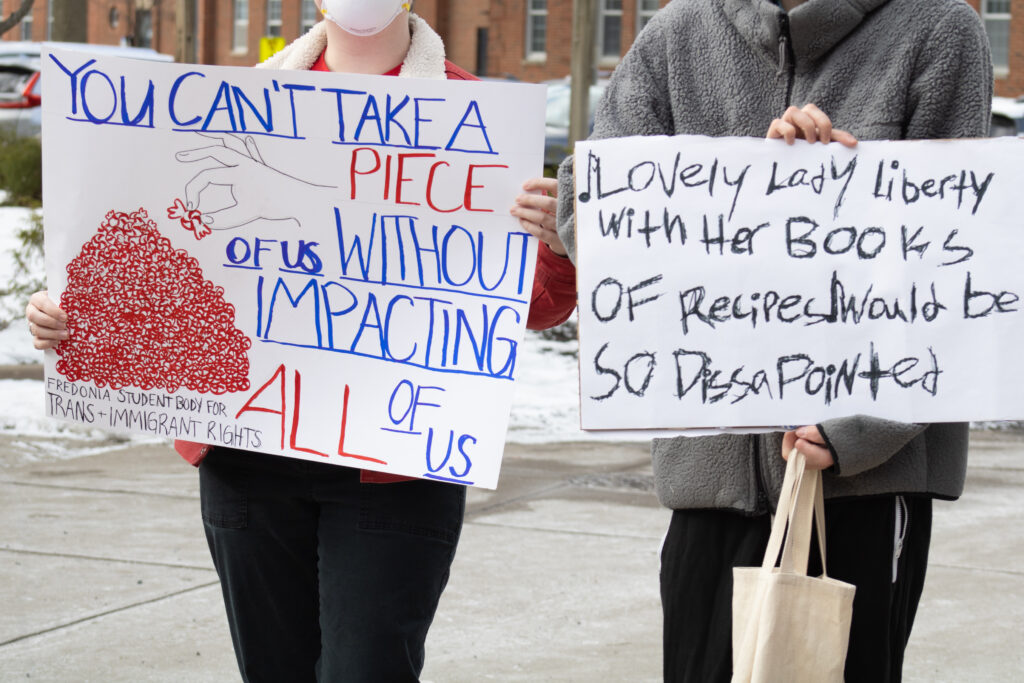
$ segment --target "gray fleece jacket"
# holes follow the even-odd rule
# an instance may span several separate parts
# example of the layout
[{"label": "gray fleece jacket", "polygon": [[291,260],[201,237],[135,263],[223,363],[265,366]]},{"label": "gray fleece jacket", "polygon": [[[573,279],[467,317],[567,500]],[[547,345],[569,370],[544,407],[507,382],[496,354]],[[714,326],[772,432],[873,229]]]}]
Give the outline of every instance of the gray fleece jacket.
[{"label": "gray fleece jacket", "polygon": [[[791,105],[815,104],[830,116],[834,125],[863,140],[979,137],[987,134],[992,94],[992,74],[987,40],[980,18],[963,0],[808,0],[788,14],[770,0],[674,0],[651,20],[615,72],[595,117],[594,139],[640,135],[765,136],[770,124]],[[819,425],[837,463],[825,473],[825,493],[829,498],[907,493],[954,499],[962,493],[966,469],[967,431],[966,424],[905,424],[864,416],[829,420]],[[781,433],[654,440],[652,450],[657,493],[663,505],[675,509],[729,509],[759,515],[775,507],[782,479]],[[574,192],[571,156],[560,166],[558,233],[575,260]]]}]

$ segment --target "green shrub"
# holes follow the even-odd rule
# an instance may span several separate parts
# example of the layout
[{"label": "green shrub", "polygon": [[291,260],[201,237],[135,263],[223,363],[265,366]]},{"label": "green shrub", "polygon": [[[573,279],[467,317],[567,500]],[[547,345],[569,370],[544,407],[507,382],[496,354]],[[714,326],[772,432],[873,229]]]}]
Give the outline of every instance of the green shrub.
[{"label": "green shrub", "polygon": [[37,210],[32,212],[29,224],[17,230],[16,235],[21,245],[5,255],[13,264],[13,272],[0,282],[0,331],[13,321],[22,319],[26,302],[31,294],[45,288],[45,280],[43,246],[43,229],[41,212]]},{"label": "green shrub", "polygon": [[42,198],[41,144],[37,138],[14,137],[7,135],[0,137],[0,187],[8,192],[7,205],[38,206]]}]

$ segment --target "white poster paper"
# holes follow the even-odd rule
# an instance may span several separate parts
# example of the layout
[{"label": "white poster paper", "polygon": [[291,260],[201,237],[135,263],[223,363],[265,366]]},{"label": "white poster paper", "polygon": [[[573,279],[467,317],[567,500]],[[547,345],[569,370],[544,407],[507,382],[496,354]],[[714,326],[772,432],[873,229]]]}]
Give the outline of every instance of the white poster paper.
[{"label": "white poster paper", "polygon": [[47,413],[79,423],[491,488],[495,487],[532,285],[537,245],[508,213],[525,179],[538,175],[542,164],[544,87],[518,84],[443,81],[138,62],[58,50],[44,57],[44,171],[46,254],[50,294],[68,312],[71,339],[46,358]]},{"label": "white poster paper", "polygon": [[1019,419],[1024,416],[1024,366],[1019,349],[1024,330],[1021,300],[1024,288],[1024,221],[1020,199],[1024,186],[1024,141],[1007,138],[968,141],[862,142],[856,147],[747,139],[687,137],[635,138],[579,143],[576,156],[576,186],[582,423],[584,429],[669,429],[812,424],[828,418],[862,413],[906,422]]}]

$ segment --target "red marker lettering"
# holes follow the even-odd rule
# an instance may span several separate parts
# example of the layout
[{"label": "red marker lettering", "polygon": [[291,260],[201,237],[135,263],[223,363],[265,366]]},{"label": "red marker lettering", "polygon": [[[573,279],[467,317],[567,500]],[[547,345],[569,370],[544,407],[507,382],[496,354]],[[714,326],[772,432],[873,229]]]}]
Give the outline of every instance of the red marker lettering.
[{"label": "red marker lettering", "polygon": [[[285,366],[281,364],[270,379],[255,392],[250,397],[238,412],[235,417],[236,421],[244,412],[263,412],[281,415],[281,443],[280,448],[284,450],[284,439],[286,420],[285,372]],[[252,406],[253,401],[259,397],[263,391],[280,378],[281,387],[280,406],[280,410]]]},{"label": "red marker lettering", "polygon": [[428,177],[426,192],[426,200],[429,207],[433,210],[439,212],[446,213],[458,211],[462,206],[460,205],[450,209],[442,209],[435,205],[433,201],[433,190],[435,175],[437,168],[441,166],[451,166],[447,161],[438,161],[431,166]]},{"label": "red marker lettering", "polygon": [[474,185],[473,180],[474,170],[482,168],[508,168],[508,165],[474,165],[470,164],[467,174],[464,198],[464,205],[466,209],[470,211],[489,212],[493,212],[493,209],[474,208],[472,205],[472,190],[485,187],[482,185]]},{"label": "red marker lettering", "polygon": [[[352,156],[352,161],[350,169],[350,184],[351,188],[350,199],[356,199],[356,175],[369,175],[377,172],[381,166],[380,157],[375,149],[368,147],[354,149]],[[361,152],[368,152],[372,154],[374,159],[374,168],[367,170],[358,170],[358,158]]]}]

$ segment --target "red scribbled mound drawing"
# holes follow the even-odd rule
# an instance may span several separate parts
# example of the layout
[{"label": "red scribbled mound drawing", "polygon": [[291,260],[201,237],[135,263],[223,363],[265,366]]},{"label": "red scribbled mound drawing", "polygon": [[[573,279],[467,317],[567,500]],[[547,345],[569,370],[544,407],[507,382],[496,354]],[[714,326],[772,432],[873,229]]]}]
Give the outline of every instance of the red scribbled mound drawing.
[{"label": "red scribbled mound drawing", "polygon": [[59,304],[67,312],[69,337],[58,346],[57,371],[71,380],[90,380],[102,387],[119,388],[130,385],[146,390],[160,388],[173,392],[183,386],[202,393],[220,394],[248,389],[250,339],[234,326],[234,307],[223,299],[223,289],[204,279],[197,260],[183,250],[175,250],[142,208],[132,213],[109,211],[96,234],[67,267],[68,282]]}]

